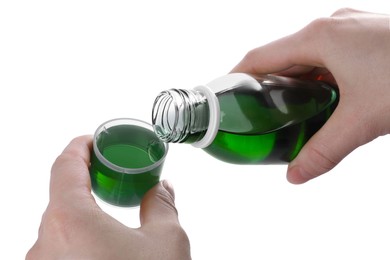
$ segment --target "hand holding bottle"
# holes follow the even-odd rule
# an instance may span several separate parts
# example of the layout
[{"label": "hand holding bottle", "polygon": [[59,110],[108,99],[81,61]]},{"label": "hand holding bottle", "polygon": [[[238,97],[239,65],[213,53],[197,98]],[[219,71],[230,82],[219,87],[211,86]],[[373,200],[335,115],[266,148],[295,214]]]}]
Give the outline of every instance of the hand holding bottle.
[{"label": "hand holding bottle", "polygon": [[330,17],[317,19],[298,32],[250,51],[244,58],[232,71],[256,74],[274,74],[297,77],[320,79],[338,85],[340,92],[340,100],[337,108],[331,117],[320,131],[316,133],[289,165],[287,177],[290,182],[298,184],[303,183],[328,171],[336,165],[346,156],[356,148],[369,142],[379,136],[390,133],[390,16],[386,15],[363,12],[349,9],[340,9]]},{"label": "hand holding bottle", "polygon": [[165,181],[159,183],[145,195],[142,201],[140,212],[141,227],[137,229],[128,228],[101,210],[95,202],[91,192],[90,178],[88,169],[90,152],[92,141],[90,136],[75,138],[53,164],[50,186],[50,202],[43,216],[37,241],[27,254],[26,259],[130,259],[190,259],[189,241],[178,220],[177,213],[174,203],[174,193],[172,187]]}]

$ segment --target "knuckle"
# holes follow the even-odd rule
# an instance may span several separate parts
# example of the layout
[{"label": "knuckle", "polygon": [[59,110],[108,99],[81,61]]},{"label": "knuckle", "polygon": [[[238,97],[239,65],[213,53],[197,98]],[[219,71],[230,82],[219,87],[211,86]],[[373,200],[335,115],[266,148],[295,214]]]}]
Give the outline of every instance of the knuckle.
[{"label": "knuckle", "polygon": [[156,195],[156,197],[161,203],[163,205],[169,209],[169,210],[175,212],[177,216],[178,214],[178,212],[175,205],[173,196],[167,191],[165,190],[161,191],[163,192],[158,192]]},{"label": "knuckle", "polygon": [[344,7],[342,8],[341,8],[337,10],[331,15],[332,17],[339,16],[348,16],[352,14],[356,13],[356,10],[348,7]]},{"label": "knuckle", "polygon": [[247,52],[244,56],[240,63],[242,71],[254,73],[257,71],[256,66],[258,58],[258,47]]},{"label": "knuckle", "polygon": [[336,29],[334,29],[337,23],[337,19],[332,17],[322,17],[314,20],[307,26],[308,37],[312,37],[312,35],[316,35],[321,39],[326,39],[326,37],[328,37],[330,33],[331,33]]},{"label": "knuckle", "polygon": [[245,61],[252,60],[254,56],[255,58],[257,51],[256,47],[255,49],[252,49],[247,52],[244,56],[243,60]]},{"label": "knuckle", "polygon": [[307,174],[311,175],[313,175],[309,177],[316,177],[323,173],[327,172],[334,168],[338,161],[334,158],[322,151],[324,151],[328,150],[328,149],[320,147],[314,146],[310,146],[312,147],[309,147],[307,152],[310,157],[310,161],[311,163],[307,166],[311,168],[307,171]]},{"label": "knuckle", "polygon": [[57,166],[61,166],[70,162],[80,161],[83,163],[87,164],[90,162],[83,158],[81,151],[84,151],[85,147],[85,142],[82,141],[88,136],[81,136],[73,139],[73,140],[69,143],[73,145],[68,145],[62,153],[58,156],[57,157],[52,167]]},{"label": "knuckle", "polygon": [[[345,18],[335,17],[322,17],[314,20],[303,30],[304,41],[306,42],[315,41],[318,45],[318,54],[323,57],[321,59],[326,60],[329,54],[339,50],[343,46],[335,45],[334,39],[339,39],[345,37],[346,33],[346,27],[344,26],[347,20]],[[313,35],[315,35],[315,39],[313,39]]]},{"label": "knuckle", "polygon": [[59,168],[63,167],[63,166],[68,164],[69,162],[73,162],[79,158],[74,154],[70,152],[65,152],[61,154],[60,154],[56,159],[53,164],[52,169],[55,168]]},{"label": "knuckle", "polygon": [[305,27],[303,31],[304,33],[305,41],[313,40],[313,35],[316,35],[316,38],[318,38],[322,40],[326,38],[329,31],[333,26],[333,22],[334,18],[326,17],[321,17],[316,19],[311,22]]},{"label": "knuckle", "polygon": [[53,164],[51,168],[51,173],[53,174],[54,172],[63,171],[72,172],[72,171],[76,172],[76,170],[79,170],[81,165],[85,165],[88,166],[90,162],[85,161],[81,156],[76,153],[78,152],[66,151],[68,152],[64,152],[57,157]]}]

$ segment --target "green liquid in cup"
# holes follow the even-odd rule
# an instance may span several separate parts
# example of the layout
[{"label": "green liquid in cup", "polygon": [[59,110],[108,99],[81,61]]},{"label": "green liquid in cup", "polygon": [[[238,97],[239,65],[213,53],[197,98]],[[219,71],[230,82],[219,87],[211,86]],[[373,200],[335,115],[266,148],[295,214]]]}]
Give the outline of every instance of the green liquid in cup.
[{"label": "green liquid in cup", "polygon": [[[104,130],[95,138],[96,145],[101,155],[108,161],[99,160],[95,150],[92,154],[90,172],[92,188],[96,195],[108,203],[119,206],[135,206],[139,205],[142,198],[147,191],[159,182],[163,162],[158,161],[163,158],[166,152],[165,146],[155,135],[152,131],[136,125],[117,125]],[[156,167],[151,166],[156,163],[160,164]]]}]

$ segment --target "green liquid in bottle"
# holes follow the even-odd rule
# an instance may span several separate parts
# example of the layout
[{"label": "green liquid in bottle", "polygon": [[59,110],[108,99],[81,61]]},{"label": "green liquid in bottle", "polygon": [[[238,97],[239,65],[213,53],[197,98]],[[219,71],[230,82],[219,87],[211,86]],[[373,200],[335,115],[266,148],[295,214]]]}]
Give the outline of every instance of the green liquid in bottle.
[{"label": "green liquid in bottle", "polygon": [[[286,85],[276,80],[267,86],[267,82],[262,82],[263,89],[255,89],[245,86],[222,93],[218,95],[221,113],[221,121],[218,133],[211,145],[203,149],[216,158],[230,163],[243,164],[282,164],[287,163],[294,159],[303,146],[323,125],[330,116],[337,105],[337,94],[334,89],[320,82],[309,82],[305,84],[300,83],[295,86]],[[275,86],[275,82],[281,84]]]},{"label": "green liquid in bottle", "polygon": [[205,86],[199,86],[191,90],[181,89],[173,89],[161,92],[157,97],[153,105],[152,122],[157,136],[165,142],[191,143],[196,147],[202,148],[215,158],[231,163],[240,164],[286,164],[295,158],[305,143],[323,126],[334,110],[338,102],[337,88],[332,87],[320,81],[301,80],[285,77],[270,75],[257,76],[243,73],[232,73],[213,80]]},{"label": "green liquid in bottle", "polygon": [[[99,159],[94,151],[92,154],[90,172],[92,188],[95,194],[110,204],[121,206],[138,206],[142,198],[147,191],[159,182],[162,164],[156,167],[144,168],[151,166],[162,158],[165,154],[165,148],[163,143],[157,138],[153,132],[139,126],[131,125],[118,125],[101,132],[96,140],[98,149],[103,157],[116,167],[113,169]],[[140,173],[131,173],[132,171],[136,172],[143,169],[146,169]]]}]

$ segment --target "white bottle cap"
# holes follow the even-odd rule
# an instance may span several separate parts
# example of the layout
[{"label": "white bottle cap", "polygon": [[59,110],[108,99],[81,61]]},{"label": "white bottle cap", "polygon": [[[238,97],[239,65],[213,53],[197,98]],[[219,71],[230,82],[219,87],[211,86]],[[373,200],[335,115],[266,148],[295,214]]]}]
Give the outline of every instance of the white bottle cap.
[{"label": "white bottle cap", "polygon": [[208,128],[203,138],[200,140],[194,143],[192,143],[193,146],[199,148],[204,148],[210,145],[213,141],[218,131],[220,122],[220,110],[219,103],[218,99],[215,94],[210,88],[206,86],[201,85],[194,88],[194,89],[200,92],[205,95],[206,98],[209,106],[209,123]]}]

